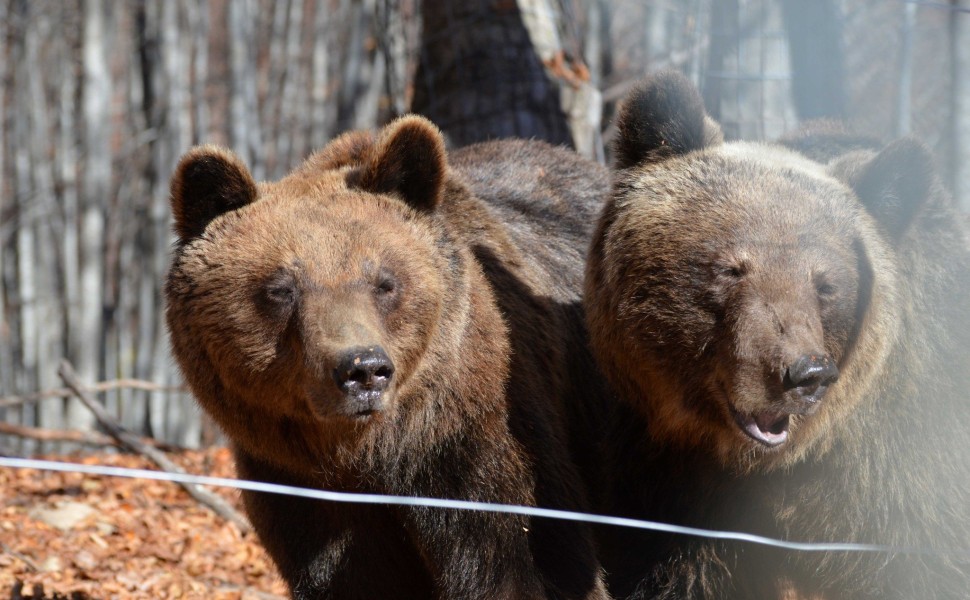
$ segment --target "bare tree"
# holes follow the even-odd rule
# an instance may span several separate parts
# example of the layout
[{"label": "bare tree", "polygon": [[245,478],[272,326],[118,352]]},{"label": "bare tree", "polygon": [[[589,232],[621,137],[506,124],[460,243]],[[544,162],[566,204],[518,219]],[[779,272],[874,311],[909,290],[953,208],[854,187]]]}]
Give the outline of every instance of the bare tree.
[{"label": "bare tree", "polygon": [[792,93],[798,116],[802,119],[826,117],[839,119],[845,117],[845,79],[842,22],[841,13],[835,0],[816,0],[812,2],[797,0],[784,0],[781,5],[788,39],[793,78]]},{"label": "bare tree", "polygon": [[[57,386],[57,367],[64,357],[76,365],[83,380],[151,379],[153,388],[112,388],[103,392],[106,409],[127,429],[189,446],[214,437],[186,394],[172,389],[181,382],[169,355],[160,297],[171,241],[167,183],[178,157],[194,143],[221,143],[242,155],[258,178],[276,178],[344,129],[374,127],[410,106],[435,119],[457,145],[491,137],[527,136],[570,145],[596,157],[599,132],[610,136],[609,111],[639,77],[658,68],[680,68],[701,84],[710,110],[719,115],[730,133],[748,138],[773,137],[803,116],[838,113],[838,49],[843,50],[845,114],[865,131],[887,137],[904,116],[909,129],[947,158],[957,196],[970,203],[967,163],[970,145],[969,0],[921,3],[917,9],[881,0],[784,0],[483,0],[132,0],[0,0],[0,396],[21,398]],[[23,426],[52,429],[91,427],[90,415],[75,402],[58,398],[0,405],[0,419]],[[39,439],[17,447],[24,452],[47,449],[50,443]],[[601,89],[605,113],[597,107]]]},{"label": "bare tree", "polygon": [[953,190],[965,211],[970,212],[970,168],[966,167],[970,164],[970,0],[954,0],[955,14],[951,21],[952,30],[951,49],[953,56],[953,68],[952,79],[954,86],[952,97],[953,135],[951,159],[949,165],[953,175]]},{"label": "bare tree", "polygon": [[460,3],[447,0],[424,0],[421,11],[423,28],[419,62],[414,87],[412,110],[428,117],[439,125],[451,143],[459,146],[492,138],[513,137],[538,138],[552,143],[572,146],[570,131],[561,107],[556,88],[551,84],[535,51],[515,0],[468,0]]}]

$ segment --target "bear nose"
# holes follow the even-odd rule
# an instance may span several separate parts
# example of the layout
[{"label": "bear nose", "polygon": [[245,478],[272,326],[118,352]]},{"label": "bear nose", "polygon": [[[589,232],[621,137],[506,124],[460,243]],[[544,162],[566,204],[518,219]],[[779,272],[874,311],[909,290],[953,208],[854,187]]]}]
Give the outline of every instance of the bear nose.
[{"label": "bear nose", "polygon": [[786,371],[783,384],[786,391],[794,391],[800,401],[810,404],[816,403],[822,398],[828,387],[838,379],[839,371],[833,360],[824,353],[811,353],[800,356],[790,365]]},{"label": "bear nose", "polygon": [[381,392],[387,388],[392,378],[394,371],[393,363],[382,347],[378,346],[371,347],[357,347],[344,352],[340,358],[333,374],[337,386],[345,393],[352,396],[357,396],[366,391]]}]

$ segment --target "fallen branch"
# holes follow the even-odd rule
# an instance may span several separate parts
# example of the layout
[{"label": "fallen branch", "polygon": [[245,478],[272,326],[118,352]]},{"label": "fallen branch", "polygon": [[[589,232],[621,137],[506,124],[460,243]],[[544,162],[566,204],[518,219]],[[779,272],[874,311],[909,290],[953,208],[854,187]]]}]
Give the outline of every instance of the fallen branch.
[{"label": "fallen branch", "polygon": [[[144,443],[136,436],[122,427],[104,408],[101,404],[84,390],[77,380],[76,373],[69,362],[63,360],[57,373],[64,382],[87,407],[94,415],[106,432],[126,448],[150,459],[166,472],[183,474],[187,472],[172,461],[161,451]],[[251,527],[247,520],[219,496],[197,485],[184,483],[181,484],[192,497],[238,527],[244,533],[251,532]]]},{"label": "fallen branch", "polygon": [[[65,430],[56,430],[23,426],[4,422],[0,422],[0,435],[8,435],[28,439],[47,442],[69,442],[93,446],[119,446],[119,442],[115,438],[91,431]],[[166,444],[150,438],[141,438],[142,443],[167,451],[180,450],[177,446]]]},{"label": "fallen branch", "polygon": [[29,427],[0,422],[0,434],[40,441],[51,442],[73,442],[81,444],[99,446],[118,446],[118,441],[112,438],[95,432],[68,430],[55,430]]},{"label": "fallen branch", "polygon": [[[188,389],[183,386],[165,386],[142,380],[134,379],[123,379],[119,380],[108,381],[81,388],[86,392],[98,393],[120,389],[134,389],[146,391],[163,392],[188,393]],[[75,392],[69,388],[58,388],[17,396],[11,396],[0,398],[0,408],[6,408],[25,404],[51,398],[67,398],[75,396]]]},{"label": "fallen branch", "polygon": [[[38,572],[42,569],[29,557],[18,552],[3,543],[0,543],[0,549],[2,549],[4,553],[9,555],[22,561],[31,571]],[[16,582],[14,586],[16,592]]]}]

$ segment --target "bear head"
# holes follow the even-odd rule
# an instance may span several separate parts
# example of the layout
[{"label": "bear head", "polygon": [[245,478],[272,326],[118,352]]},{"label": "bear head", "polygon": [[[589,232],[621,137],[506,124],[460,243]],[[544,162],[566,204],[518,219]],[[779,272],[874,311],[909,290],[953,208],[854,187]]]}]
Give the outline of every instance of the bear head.
[{"label": "bear head", "polygon": [[[429,353],[432,338],[449,338],[438,329],[443,312],[461,310],[461,257],[434,216],[446,187],[446,160],[442,136],[432,124],[418,117],[402,117],[377,135],[356,132],[337,139],[279,182],[255,183],[245,165],[232,152],[211,146],[196,147],[182,158],[171,181],[171,200],[177,236],[175,256],[166,287],[168,322],[177,359],[201,403],[234,440],[256,454],[270,444],[261,433],[278,423],[281,446],[288,434],[303,431],[348,431],[391,416],[419,372],[450,349],[440,343]],[[266,451],[272,457],[286,452],[280,448]]]},{"label": "bear head", "polygon": [[721,464],[740,471],[772,468],[802,459],[810,449],[828,449],[852,413],[875,386],[900,329],[893,242],[912,217],[911,201],[920,193],[900,178],[884,180],[882,176],[916,152],[907,147],[857,159],[842,167],[871,201],[863,206],[851,188],[830,175],[825,166],[779,146],[723,141],[717,124],[705,114],[700,95],[682,75],[668,71],[650,78],[630,95],[619,114],[613,193],[596,228],[587,267],[585,299],[591,342],[599,364],[620,395],[641,410],[655,442],[713,455]]}]

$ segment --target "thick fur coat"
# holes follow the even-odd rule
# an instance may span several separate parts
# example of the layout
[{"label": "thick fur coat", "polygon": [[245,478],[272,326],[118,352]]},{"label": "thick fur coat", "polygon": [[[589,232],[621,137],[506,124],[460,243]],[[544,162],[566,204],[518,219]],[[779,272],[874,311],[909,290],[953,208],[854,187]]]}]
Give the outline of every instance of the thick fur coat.
[{"label": "thick fur coat", "polygon": [[[614,188],[595,232],[586,275],[587,317],[594,354],[619,396],[611,436],[609,510],[628,516],[812,542],[848,541],[966,552],[970,534],[970,400],[970,254],[965,220],[938,181],[926,149],[909,139],[875,150],[869,141],[826,131],[794,136],[788,146],[723,142],[694,88],[679,74],[663,72],[630,94],[620,115]],[[805,553],[688,537],[605,530],[603,562],[616,597],[663,599],[965,599],[970,589],[970,567],[965,554]]]},{"label": "thick fur coat", "polygon": [[[569,431],[571,395],[582,388],[575,365],[588,363],[580,303],[583,255],[607,184],[607,171],[569,152],[536,142],[513,141],[482,144],[446,155],[440,132],[423,118],[404,117],[375,135],[357,132],[340,137],[279,182],[255,183],[241,161],[226,150],[200,146],[184,156],[172,180],[172,206],[179,238],[166,286],[168,324],[177,360],[203,408],[216,419],[231,440],[241,476],[272,482],[338,490],[586,509],[587,497],[570,453],[577,446]],[[246,510],[296,598],[605,598],[605,592],[590,536],[583,524],[530,519],[495,513],[328,503],[244,491]]]}]

